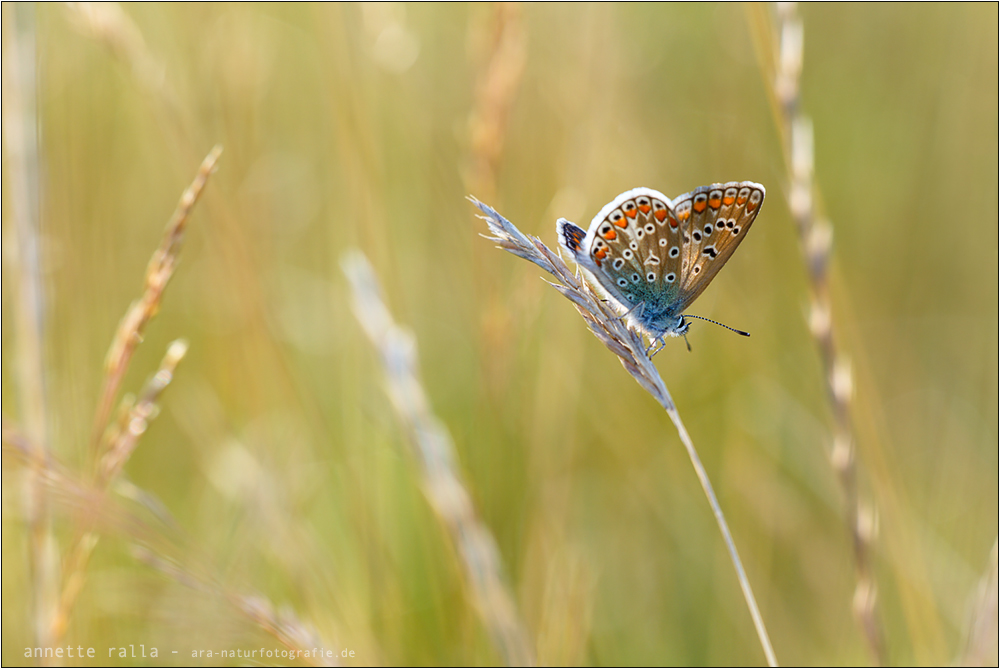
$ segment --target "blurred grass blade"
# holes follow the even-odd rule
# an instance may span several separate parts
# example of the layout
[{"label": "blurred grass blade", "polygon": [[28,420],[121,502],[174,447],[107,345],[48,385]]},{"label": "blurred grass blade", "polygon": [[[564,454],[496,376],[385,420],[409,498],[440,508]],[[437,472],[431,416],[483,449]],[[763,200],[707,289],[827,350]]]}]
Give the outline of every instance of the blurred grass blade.
[{"label": "blurred grass blade", "polygon": [[455,450],[448,431],[432,411],[418,375],[415,339],[410,332],[396,325],[383,300],[373,268],[365,256],[357,250],[346,253],[340,263],[351,284],[354,311],[365,332],[381,358],[386,376],[386,389],[409,438],[422,481],[422,488],[432,508],[447,528],[452,546],[463,568],[474,607],[479,614],[498,651],[508,666],[526,666],[534,663],[523,624],[518,617],[514,598],[505,579],[499,551],[491,532],[477,515],[455,461]]},{"label": "blurred grass blade", "polygon": [[108,421],[113,403],[135,350],[142,339],[143,330],[158,310],[164,292],[176,267],[188,219],[222,152],[222,147],[218,145],[211,150],[202,163],[194,180],[181,196],[176,209],[168,224],[160,246],[151,257],[146,271],[143,294],[131,306],[119,324],[105,361],[105,376],[95,417],[92,438],[92,444],[95,461],[100,455],[101,440],[108,425]]},{"label": "blurred grass blade", "polygon": [[751,10],[759,33],[772,35],[771,39],[761,38],[758,42],[771,42],[768,54],[773,60],[773,74],[763,58],[759,58],[773,103],[772,107],[783,141],[788,182],[788,204],[799,234],[800,246],[810,283],[809,295],[810,303],[809,329],[819,350],[826,378],[833,423],[830,458],[845,498],[846,523],[852,539],[856,575],[853,608],[875,663],[881,666],[887,663],[885,639],[879,612],[871,545],[876,536],[865,529],[878,527],[866,519],[875,517],[876,511],[863,501],[859,489],[852,414],[853,382],[850,361],[836,341],[828,272],[833,242],[832,224],[818,215],[814,181],[814,142],[812,121],[802,112],[800,80],[803,68],[804,28],[795,2],[777,3],[777,30],[769,30],[760,7]]}]

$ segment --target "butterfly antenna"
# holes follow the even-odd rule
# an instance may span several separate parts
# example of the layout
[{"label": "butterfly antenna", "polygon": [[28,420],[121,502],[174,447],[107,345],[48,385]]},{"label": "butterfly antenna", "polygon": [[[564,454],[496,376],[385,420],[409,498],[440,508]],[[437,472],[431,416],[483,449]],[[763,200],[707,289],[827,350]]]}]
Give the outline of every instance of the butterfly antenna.
[{"label": "butterfly antenna", "polygon": [[685,314],[685,318],[694,318],[702,320],[718,325],[734,332],[743,336],[749,337],[750,333],[734,328],[708,318],[687,314]]},{"label": "butterfly antenna", "polygon": [[683,335],[687,348],[688,352],[692,352],[692,348],[687,338],[686,333]]}]

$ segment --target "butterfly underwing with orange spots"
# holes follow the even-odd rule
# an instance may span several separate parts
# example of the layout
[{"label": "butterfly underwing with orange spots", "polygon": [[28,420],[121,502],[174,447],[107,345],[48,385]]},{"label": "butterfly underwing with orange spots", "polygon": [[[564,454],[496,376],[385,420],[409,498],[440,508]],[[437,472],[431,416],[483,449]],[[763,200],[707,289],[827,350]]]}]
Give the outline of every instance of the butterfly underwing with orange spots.
[{"label": "butterfly underwing with orange spots", "polygon": [[578,264],[592,274],[604,290],[625,309],[632,321],[648,334],[654,344],[668,336],[684,336],[690,325],[683,312],[702,292],[725,264],[745,237],[760,210],[766,189],[758,183],[746,181],[704,186],[671,200],[657,190],[638,188],[620,194],[599,212],[586,232],[566,219],[556,221],[560,245],[570,253]]}]

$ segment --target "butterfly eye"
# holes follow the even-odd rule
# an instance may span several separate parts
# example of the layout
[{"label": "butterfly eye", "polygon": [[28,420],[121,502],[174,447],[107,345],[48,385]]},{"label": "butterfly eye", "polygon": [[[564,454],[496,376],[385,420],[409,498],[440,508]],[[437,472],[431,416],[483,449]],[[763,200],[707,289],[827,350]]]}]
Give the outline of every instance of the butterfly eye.
[{"label": "butterfly eye", "polygon": [[645,227],[645,230],[647,234],[651,234],[655,233],[655,227],[652,223],[648,223]]},{"label": "butterfly eye", "polygon": [[713,259],[717,258],[717,251],[714,245],[706,247],[703,251],[703,254]]},{"label": "butterfly eye", "polygon": [[627,249],[623,251],[623,257],[627,260],[628,260],[632,259],[633,255],[632,251],[628,249]]},{"label": "butterfly eye", "polygon": [[674,246],[670,250],[669,254],[671,258],[675,258],[679,256],[680,251],[678,247]]},{"label": "butterfly eye", "polygon": [[671,272],[666,275],[665,279],[667,283],[673,283],[676,279],[676,274],[672,272]]},{"label": "butterfly eye", "polygon": [[724,229],[726,224],[725,219],[719,219],[716,224],[716,228],[720,230]]},{"label": "butterfly eye", "polygon": [[655,272],[650,271],[652,272],[647,273],[646,277],[648,282],[654,282],[656,278],[656,276]]},{"label": "butterfly eye", "polygon": [[623,259],[621,258],[617,258],[616,260],[615,258],[613,265],[615,270],[620,270],[623,266],[625,264]]},{"label": "butterfly eye", "polygon": [[737,226],[732,229],[731,233],[733,236],[738,235],[740,231],[740,227],[738,226]]},{"label": "butterfly eye", "polygon": [[695,231],[691,234],[695,242],[700,242],[702,238],[701,234],[699,231]]},{"label": "butterfly eye", "polygon": [[730,228],[731,229],[734,227],[735,223],[735,219],[731,219],[726,222],[725,223],[726,227]]},{"label": "butterfly eye", "polygon": [[621,287],[626,287],[628,284],[627,280],[623,278],[619,278],[616,283]]},{"label": "butterfly eye", "polygon": [[706,224],[704,227],[704,233],[706,237],[712,234],[713,228],[714,227],[710,224]]},{"label": "butterfly eye", "polygon": [[665,247],[667,245],[668,241],[666,238],[663,238],[659,239],[659,244],[661,247]]},{"label": "butterfly eye", "polygon": [[637,273],[633,273],[631,277],[633,283],[637,283],[639,282],[641,278],[639,274]]},{"label": "butterfly eye", "polygon": [[699,265],[697,265],[693,268],[692,273],[696,275],[697,274],[700,272],[701,266]]}]

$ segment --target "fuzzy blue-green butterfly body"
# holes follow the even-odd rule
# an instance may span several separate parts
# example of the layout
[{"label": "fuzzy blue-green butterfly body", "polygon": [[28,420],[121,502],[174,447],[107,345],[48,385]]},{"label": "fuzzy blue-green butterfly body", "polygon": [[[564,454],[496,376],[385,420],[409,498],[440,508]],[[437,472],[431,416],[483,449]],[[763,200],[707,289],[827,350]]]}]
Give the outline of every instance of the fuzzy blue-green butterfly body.
[{"label": "fuzzy blue-green butterfly body", "polygon": [[702,187],[672,200],[659,192],[648,188],[637,188],[621,194],[604,207],[592,221],[587,232],[565,219],[558,219],[557,230],[560,244],[626,312],[629,318],[656,342],[664,337],[685,335],[690,325],[683,312],[699,296],[741,243],[760,210],[765,194],[764,186],[753,182],[730,182]]}]

